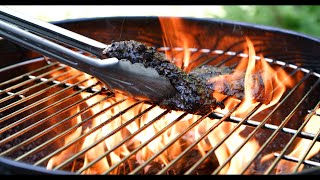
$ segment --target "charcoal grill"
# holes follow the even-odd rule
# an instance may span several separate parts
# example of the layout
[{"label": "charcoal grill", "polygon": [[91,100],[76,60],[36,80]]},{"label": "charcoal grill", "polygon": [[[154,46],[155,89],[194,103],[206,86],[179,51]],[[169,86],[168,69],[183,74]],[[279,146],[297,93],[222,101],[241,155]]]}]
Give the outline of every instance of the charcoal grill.
[{"label": "charcoal grill", "polygon": [[[184,122],[188,114],[181,112],[167,124],[160,128],[159,131],[140,144],[133,140],[143,131],[160,123],[164,117],[173,116],[169,110],[161,109],[147,102],[137,101],[110,92],[92,77],[76,70],[21,47],[3,39],[0,42],[1,51],[0,76],[0,169],[3,174],[80,174],[104,160],[109,164],[109,168],[103,170],[102,174],[217,174],[222,172],[245,146],[250,139],[255,138],[260,147],[246,163],[241,165],[239,174],[275,174],[280,161],[293,164],[292,171],[283,173],[320,174],[320,158],[319,149],[311,158],[305,159],[311,149],[319,147],[319,127],[313,133],[302,130],[314,117],[319,119],[320,91],[320,41],[316,38],[290,31],[258,25],[213,19],[183,18],[186,26],[190,28],[190,36],[196,40],[188,50],[191,54],[189,68],[194,68],[204,64],[235,67],[241,58],[249,56],[244,52],[245,37],[250,38],[254,45],[256,54],[262,54],[271,65],[285,70],[296,81],[292,88],[288,89],[277,104],[250,119],[256,108],[243,118],[232,116],[232,112],[236,110],[236,106],[226,113],[212,112],[203,116],[194,116],[194,121],[188,126],[182,127],[179,123]],[[169,58],[181,58],[185,48],[179,46],[167,47],[163,45],[162,31],[158,17],[107,17],[69,20],[53,22],[62,27],[107,44],[113,40],[117,41],[133,39],[154,47],[167,54]],[[197,135],[191,143],[181,145],[181,151],[169,160],[166,165],[155,160],[172,149],[172,145],[185,139],[194,128],[207,121],[213,122]],[[148,146],[155,145],[157,138],[171,129],[174,125],[181,126],[179,133],[146,159],[138,163],[138,155]],[[240,135],[244,139],[222,162],[218,162],[221,146],[240,128],[244,128]],[[107,139],[120,133],[124,139],[106,149],[84,166],[84,154],[103,143]],[[231,126],[221,138],[201,155],[198,145],[207,141],[210,134],[215,133],[226,125]],[[87,137],[111,124],[117,124],[112,130],[95,139],[93,143],[83,148],[79,147]],[[54,166],[50,170],[46,168],[51,158],[71,149],[72,154]],[[124,129],[130,124],[137,121],[151,111],[152,117],[133,132]],[[291,156],[290,152],[302,139],[306,143],[305,148],[300,157]],[[117,162],[111,162],[110,156],[126,144],[129,152],[121,155]],[[74,138],[68,141],[63,138],[71,134],[75,134]],[[94,126],[92,121],[99,116],[100,122]],[[97,111],[93,110],[97,106],[103,107]],[[297,170],[301,165],[305,165],[301,171]],[[133,113],[133,109],[139,109],[138,113]],[[121,123],[114,123],[120,119]],[[262,159],[268,155],[266,160]],[[108,102],[109,106],[104,106]]]}]

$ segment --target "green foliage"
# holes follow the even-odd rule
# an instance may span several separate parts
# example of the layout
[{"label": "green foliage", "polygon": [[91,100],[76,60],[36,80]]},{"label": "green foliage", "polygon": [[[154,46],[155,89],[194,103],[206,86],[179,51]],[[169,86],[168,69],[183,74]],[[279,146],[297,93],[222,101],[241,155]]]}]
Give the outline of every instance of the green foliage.
[{"label": "green foliage", "polygon": [[248,5],[250,6],[223,6],[226,13],[223,19],[246,22],[271,26],[277,27],[285,29],[291,30],[313,36],[320,37],[320,5],[306,6],[291,5],[269,6],[264,5],[258,6]]}]

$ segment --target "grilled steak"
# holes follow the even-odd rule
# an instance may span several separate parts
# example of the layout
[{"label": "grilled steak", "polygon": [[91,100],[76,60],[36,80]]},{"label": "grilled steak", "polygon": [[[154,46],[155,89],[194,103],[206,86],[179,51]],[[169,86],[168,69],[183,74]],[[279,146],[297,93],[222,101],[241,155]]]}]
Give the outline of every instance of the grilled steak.
[{"label": "grilled steak", "polygon": [[149,47],[142,43],[135,41],[132,40],[128,41],[113,42],[110,47],[105,50],[105,55],[108,57],[115,57],[118,59],[126,59],[133,63],[140,63],[147,67],[151,67],[155,69],[159,74],[166,77],[176,89],[177,93],[171,97],[166,98],[159,102],[153,102],[164,108],[168,108],[174,110],[182,110],[191,113],[196,114],[194,113],[204,114],[209,112],[217,106],[221,104],[212,96],[212,90],[208,88],[205,82],[198,78],[192,75],[187,74],[175,65],[165,58],[164,54],[156,51],[153,47]]},{"label": "grilled steak", "polygon": [[106,56],[109,58],[114,57],[118,59],[126,59],[133,63],[140,63],[147,67],[153,68],[161,75],[166,77],[178,92],[174,95],[164,99],[159,102],[153,102],[163,108],[174,110],[181,110],[189,113],[202,115],[210,112],[218,106],[224,108],[223,102],[218,102],[214,96],[213,98],[213,92],[216,91],[229,96],[237,96],[239,99],[243,98],[244,88],[244,73],[239,76],[226,77],[231,75],[232,70],[226,67],[220,68],[209,66],[203,66],[194,70],[188,74],[172,63],[167,59],[164,54],[156,51],[155,49],[137,41],[129,40],[131,41],[126,41],[114,42],[104,51]]}]

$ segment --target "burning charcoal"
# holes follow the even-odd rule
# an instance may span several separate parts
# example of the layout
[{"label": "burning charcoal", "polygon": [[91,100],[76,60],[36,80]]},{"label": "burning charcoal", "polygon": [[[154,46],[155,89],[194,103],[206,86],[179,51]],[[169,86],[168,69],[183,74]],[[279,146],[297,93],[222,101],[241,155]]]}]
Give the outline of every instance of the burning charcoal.
[{"label": "burning charcoal", "polygon": [[[188,170],[202,157],[200,151],[197,149],[192,149],[187,155],[182,157],[178,162],[172,165],[173,166],[169,168],[167,172],[168,175],[180,175],[184,173]],[[198,166],[192,174],[203,175],[212,173],[219,165],[219,163],[215,154],[214,153],[202,163]]]},{"label": "burning charcoal", "polygon": [[162,168],[162,167],[161,163],[157,162],[152,162],[151,161],[150,166],[145,174],[148,175],[153,175],[160,171]]},{"label": "burning charcoal", "polygon": [[[135,156],[134,158],[129,159],[119,166],[118,171],[117,171],[119,175],[125,175],[127,174],[139,166],[139,163],[135,160]],[[143,170],[140,171],[136,174],[141,175],[143,174]]]}]

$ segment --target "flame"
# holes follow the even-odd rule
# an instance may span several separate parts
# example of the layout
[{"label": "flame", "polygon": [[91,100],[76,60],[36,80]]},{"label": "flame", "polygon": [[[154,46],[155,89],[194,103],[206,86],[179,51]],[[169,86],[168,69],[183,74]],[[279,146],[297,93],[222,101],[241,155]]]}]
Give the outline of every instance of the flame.
[{"label": "flame", "polygon": [[[66,159],[67,159],[76,153],[79,149],[76,144],[72,146],[66,150],[61,152],[58,156],[55,156],[49,160],[47,165],[47,169],[52,169],[56,166],[60,164]],[[64,140],[64,145],[70,142],[79,136],[80,136],[82,128],[81,126],[74,131],[69,134]],[[76,121],[72,124],[76,124],[80,122],[81,120],[79,116],[72,121]],[[78,106],[76,109],[76,112],[73,113],[75,113],[80,110]]]},{"label": "flame", "polygon": [[[303,159],[309,159],[320,152],[320,144],[319,142],[315,142],[315,143],[310,150],[311,140],[301,139],[297,144],[293,150],[287,156],[294,157],[300,160],[302,158],[303,158],[304,154],[307,153],[306,157]],[[292,162],[285,160],[281,160],[278,164],[276,168],[276,173],[289,173],[293,172],[297,169],[298,172],[302,170],[304,166],[302,163],[298,168],[296,162]],[[320,123],[319,125],[320,117],[318,115],[314,114],[315,115],[312,115],[310,119],[303,129],[303,132],[309,133],[315,135],[317,134],[320,128]],[[319,107],[316,111],[317,114],[319,114],[320,113],[320,109]]]},{"label": "flame", "polygon": [[[248,58],[242,58],[239,64],[235,69],[233,73],[215,77],[210,79],[209,82],[215,82],[215,86],[221,87],[221,89],[225,89],[224,83],[232,80],[238,82],[242,80],[244,72],[244,97],[240,106],[233,114],[234,116],[243,117],[255,108],[257,105],[262,104],[251,116],[252,117],[265,109],[271,107],[277,103],[280,99],[284,93],[287,87],[293,87],[294,81],[286,72],[283,68],[273,69],[266,61],[262,55],[258,57],[256,55],[253,44],[248,37],[246,39],[247,43],[247,47],[246,52],[248,52]],[[235,104],[235,99],[232,98],[233,102],[225,102],[226,106],[231,107],[228,103]],[[214,94],[214,98],[218,95]]]},{"label": "flame", "polygon": [[[168,19],[164,18],[159,18],[164,35],[163,36],[163,42],[164,46],[169,47],[172,49],[176,49],[176,47],[181,47],[181,44],[183,49],[184,54],[179,54],[174,58],[176,59],[172,59],[172,62],[179,67],[184,70],[188,67],[190,60],[191,53],[189,49],[194,43],[192,38],[194,37],[190,36],[190,31],[188,34],[188,29],[186,29],[183,21],[179,18],[172,18]],[[170,58],[169,53],[166,52],[166,56]]]},{"label": "flame", "polygon": [[[259,59],[256,55],[253,44],[248,37],[246,39],[248,48],[244,54],[248,53],[248,58],[242,58],[239,64],[233,73],[213,78],[208,81],[215,82],[215,85],[223,87],[223,82],[227,80],[234,79],[238,80],[243,76],[242,73],[245,73],[244,78],[244,97],[240,105],[232,115],[238,117],[244,117],[258,105],[261,103],[260,107],[249,117],[249,119],[264,110],[276,104],[280,99],[284,93],[287,87],[292,87],[294,83],[293,79],[281,68],[277,69],[273,69],[260,54]],[[222,168],[219,173],[222,174],[236,174],[242,171],[243,165],[249,163],[261,146],[256,139],[252,138],[239,150],[238,148],[246,138],[243,134],[249,134],[252,130],[242,125],[225,141],[224,146],[219,147],[220,151],[215,153],[219,155],[219,163],[223,163],[234,152],[238,152],[231,160],[231,161]],[[217,133],[212,133],[212,136],[209,136],[212,146],[216,144],[237,125],[234,124],[224,123],[223,125],[216,129]],[[225,109],[216,109],[215,111],[225,114],[238,104],[240,103],[240,100],[235,98],[229,98],[225,103]],[[247,173],[253,171],[253,167],[245,172]],[[215,97],[220,93],[215,92],[214,97]]]},{"label": "flame", "polygon": [[[140,103],[124,113],[122,111],[134,104],[137,101],[129,98],[123,102],[114,106],[112,105],[125,97],[120,94],[115,94],[115,96],[108,99],[90,109],[92,114],[97,114],[102,110],[109,107],[112,107],[93,119],[90,124],[65,137],[65,142],[68,142],[81,134],[88,133],[94,128],[102,124],[102,127],[86,136],[78,151],[82,150],[90,146],[100,139],[107,136],[107,138],[95,146],[84,153],[83,157],[84,161],[82,167],[85,167],[97,158],[103,156],[99,161],[82,172],[82,174],[99,174],[103,173],[115,165],[134,150],[140,148],[131,158],[135,162],[130,164],[129,158],[129,169],[133,171],[136,167],[135,163],[141,165],[157,154],[156,158],[152,160],[153,164],[158,164],[163,168],[182,153],[184,148],[196,141],[211,127],[218,123],[219,119],[214,119],[206,118],[199,124],[185,134],[170,146],[167,145],[172,142],[188,128],[200,118],[200,116],[188,114],[183,117],[178,121],[175,120],[184,114],[179,111],[171,111],[163,116],[160,115],[166,110],[156,107],[151,107],[151,105]],[[230,97],[226,100],[224,109],[218,108],[214,111],[225,114],[240,103],[242,104],[231,114],[237,117],[244,117],[253,109],[260,104],[260,106],[251,117],[272,106],[279,102],[287,87],[292,87],[295,81],[281,68],[272,68],[262,55],[256,56],[253,43],[246,37],[245,53],[249,57],[243,57],[239,64],[235,69],[233,73],[216,77],[209,81],[216,81],[216,86],[223,87],[223,82],[232,79],[236,80],[242,78],[244,72],[244,96],[242,100],[235,97]],[[255,138],[251,138],[239,151],[236,149],[247,139],[243,134],[247,135],[253,130],[244,125],[236,129],[237,123],[224,122],[218,126],[204,139],[197,143],[197,149],[201,157],[213,147],[218,147],[214,152],[217,156],[218,164],[223,164],[233,153],[238,152],[230,161],[224,165],[218,173],[221,174],[236,174],[242,171],[243,165],[248,163],[256,153],[260,147],[259,142]],[[183,69],[186,70],[190,62],[191,53],[189,49],[195,43],[192,36],[190,37],[188,30],[179,18],[165,19],[160,18],[161,25],[164,33],[164,45],[170,47],[184,47],[183,53],[177,54],[172,62]],[[47,168],[51,169],[67,159],[74,153],[74,149],[70,148],[50,159]],[[99,95],[86,101],[87,105],[89,106],[103,98],[103,95]],[[220,101],[226,98],[226,95],[214,91],[213,96]],[[126,164],[124,162],[120,167],[113,170],[109,174],[122,174],[121,167],[125,168]],[[143,168],[143,173],[148,173],[151,169],[152,163]],[[114,130],[127,123],[125,127],[115,133]],[[92,79],[86,85],[94,84],[96,80]],[[76,121],[80,121],[86,117],[79,116]],[[307,125],[307,131],[311,131],[312,125]],[[230,137],[225,138],[233,129],[234,131]],[[167,57],[170,57],[170,53],[166,52]],[[108,150],[113,150],[109,153],[105,154]],[[84,98],[86,93],[81,93]],[[148,109],[146,113],[140,114]],[[133,135],[131,139],[126,138]],[[303,141],[300,148],[303,148]],[[319,142],[316,149],[319,148]],[[185,166],[183,162],[181,166]]]}]

